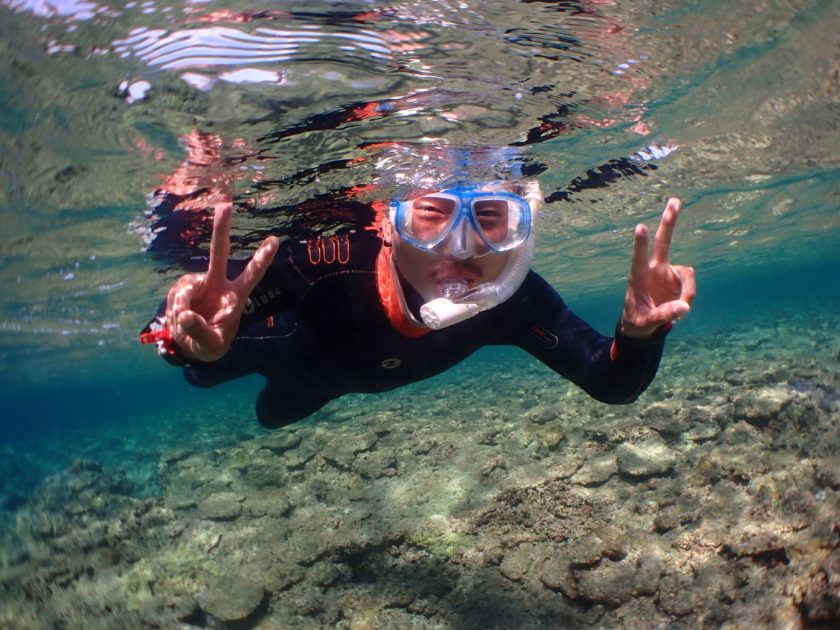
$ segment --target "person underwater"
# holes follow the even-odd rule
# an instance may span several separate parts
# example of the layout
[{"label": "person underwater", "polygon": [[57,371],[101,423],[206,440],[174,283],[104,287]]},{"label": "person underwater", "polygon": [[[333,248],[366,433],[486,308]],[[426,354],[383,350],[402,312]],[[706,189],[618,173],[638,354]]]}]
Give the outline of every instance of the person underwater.
[{"label": "person underwater", "polygon": [[328,402],[349,393],[380,393],[439,374],[488,344],[520,347],[599,401],[618,405],[635,401],[655,377],[671,322],[686,315],[696,292],[693,268],[669,263],[670,246],[680,209],[678,198],[668,200],[650,254],[647,226],[636,226],[630,272],[623,311],[612,338],[596,331],[567,307],[559,294],[530,267],[534,256],[535,224],[543,199],[536,181],[459,182],[448,187],[414,189],[391,203],[378,234],[365,230],[303,241],[279,242],[275,236],[267,237],[249,261],[230,260],[231,199],[229,193],[216,200],[208,271],[180,276],[141,335],[142,342],[155,343],[162,357],[183,369],[187,380],[197,387],[209,387],[256,372],[267,379],[255,404],[258,420],[266,428],[277,428],[308,417]]}]

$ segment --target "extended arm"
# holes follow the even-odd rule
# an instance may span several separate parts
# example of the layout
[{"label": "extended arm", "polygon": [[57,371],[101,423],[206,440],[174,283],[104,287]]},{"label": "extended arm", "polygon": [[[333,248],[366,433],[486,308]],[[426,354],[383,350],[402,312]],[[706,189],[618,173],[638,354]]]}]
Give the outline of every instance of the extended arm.
[{"label": "extended arm", "polygon": [[656,374],[663,348],[667,328],[663,327],[646,339],[636,339],[626,336],[617,328],[614,338],[598,332],[569,309],[554,289],[540,277],[531,273],[523,286],[531,316],[516,336],[515,343],[599,401],[611,404],[624,404],[632,402],[646,389]]},{"label": "extended arm", "polygon": [[657,371],[666,335],[673,321],[687,315],[696,292],[694,271],[691,267],[671,265],[669,261],[671,241],[680,209],[680,200],[673,198],[668,202],[654,240],[652,257],[648,256],[648,229],[643,224],[636,227],[630,276],[622,315],[613,338],[602,336],[568,309],[553,289],[542,281],[539,287],[534,282],[535,275],[529,279],[533,295],[528,299],[534,314],[527,334],[520,334],[519,345],[600,401],[610,403],[629,403],[636,399],[649,385]]}]

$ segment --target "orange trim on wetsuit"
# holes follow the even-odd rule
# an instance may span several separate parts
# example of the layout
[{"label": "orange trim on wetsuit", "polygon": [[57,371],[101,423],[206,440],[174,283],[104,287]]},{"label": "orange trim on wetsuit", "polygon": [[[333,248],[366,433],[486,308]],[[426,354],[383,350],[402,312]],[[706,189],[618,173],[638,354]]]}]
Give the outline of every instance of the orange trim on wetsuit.
[{"label": "orange trim on wetsuit", "polygon": [[398,280],[394,276],[390,258],[392,250],[390,247],[383,246],[378,253],[376,261],[376,281],[380,302],[391,324],[397,331],[406,336],[416,338],[431,332],[429,328],[419,326],[410,321],[403,309],[399,294]]},{"label": "orange trim on wetsuit", "polygon": [[337,262],[343,265],[349,263],[350,259],[350,241],[348,235],[334,236],[319,237],[307,241],[307,253],[309,261],[312,265],[316,265],[322,262],[326,264],[332,264]]},{"label": "orange trim on wetsuit", "polygon": [[[610,357],[612,361],[616,361],[619,359],[620,355],[617,344],[616,339],[614,338],[611,345],[610,350]],[[673,322],[669,322],[660,327],[663,333],[669,332],[673,326]]]}]

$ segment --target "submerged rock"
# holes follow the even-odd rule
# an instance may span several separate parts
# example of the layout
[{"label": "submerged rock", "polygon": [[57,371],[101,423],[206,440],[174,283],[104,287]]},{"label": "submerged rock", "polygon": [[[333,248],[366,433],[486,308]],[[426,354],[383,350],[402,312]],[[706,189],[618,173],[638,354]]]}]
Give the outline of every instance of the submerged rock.
[{"label": "submerged rock", "polygon": [[216,619],[226,622],[235,622],[247,619],[256,611],[264,599],[265,593],[263,586],[254,580],[243,575],[224,576],[210,584],[197,594],[196,601],[201,609]]},{"label": "submerged rock", "polygon": [[569,563],[561,557],[554,557],[546,560],[541,566],[538,575],[540,580],[548,589],[561,592],[562,594],[571,599],[576,598],[578,594],[576,586],[576,582]]},{"label": "submerged rock", "polygon": [[805,621],[812,624],[823,624],[827,627],[840,627],[840,549],[835,549],[822,564],[819,571],[808,587],[800,607]]},{"label": "submerged rock", "polygon": [[654,519],[653,525],[656,532],[661,533],[674,529],[682,525],[696,521],[698,517],[697,510],[691,507],[680,504],[663,506],[657,513]]},{"label": "submerged rock", "polygon": [[647,407],[641,414],[641,418],[652,428],[664,436],[676,436],[688,430],[691,426],[692,422],[688,414],[682,413],[676,401],[666,401],[662,402],[656,402]]},{"label": "submerged rock", "polygon": [[501,456],[495,456],[487,460],[480,468],[480,474],[483,476],[487,476],[497,469],[505,470],[507,466],[506,460]]},{"label": "submerged rock", "polygon": [[656,592],[662,570],[659,562],[652,559],[646,559],[636,563],[625,561],[616,562],[604,561],[592,568],[575,571],[578,597],[597,604],[604,604],[610,606],[618,606],[637,595],[650,595]]},{"label": "submerged rock", "polygon": [[671,574],[663,576],[659,584],[657,599],[660,608],[667,613],[679,617],[689,614],[696,608],[698,596],[692,589],[693,583],[689,576],[682,574]]},{"label": "submerged rock", "polygon": [[499,568],[500,572],[508,579],[514,581],[520,580],[529,569],[532,561],[530,549],[526,547],[521,547],[513,550],[504,556]]},{"label": "submerged rock", "polygon": [[575,567],[587,567],[596,565],[604,558],[615,560],[623,559],[627,554],[625,547],[620,535],[616,532],[607,528],[603,528],[596,532],[588,533],[569,542],[565,549],[564,557]]},{"label": "submerged rock", "polygon": [[619,471],[624,475],[630,477],[640,477],[663,476],[670,473],[676,460],[676,456],[672,448],[660,440],[653,439],[637,444],[623,443],[616,450]]},{"label": "submerged rock", "polygon": [[298,447],[302,439],[300,431],[289,429],[284,429],[271,432],[266,436],[260,438],[259,441],[260,446],[277,454],[281,454],[291,449]]},{"label": "submerged rock", "polygon": [[212,494],[202,501],[199,505],[199,512],[202,517],[211,520],[224,521],[236,519],[243,511],[242,503],[245,497],[232,492],[221,492]]},{"label": "submerged rock", "polygon": [[745,393],[738,396],[733,400],[734,408],[734,415],[736,420],[743,420],[759,428],[765,428],[773,421],[778,419],[781,412],[793,399],[795,395],[790,390],[777,387],[766,387],[756,392]]},{"label": "submerged rock", "polygon": [[609,453],[608,454],[597,456],[589,460],[584,462],[583,466],[573,475],[571,481],[587,486],[597,486],[602,484],[609,480],[618,470],[615,454]]}]

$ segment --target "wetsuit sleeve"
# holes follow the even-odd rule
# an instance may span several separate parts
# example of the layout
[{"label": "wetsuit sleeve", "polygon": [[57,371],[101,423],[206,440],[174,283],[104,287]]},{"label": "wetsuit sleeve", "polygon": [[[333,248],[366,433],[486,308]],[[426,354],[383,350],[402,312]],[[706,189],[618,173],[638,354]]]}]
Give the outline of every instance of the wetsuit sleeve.
[{"label": "wetsuit sleeve", "polygon": [[515,333],[515,343],[598,400],[609,404],[626,404],[635,401],[652,381],[658,369],[667,330],[663,328],[647,339],[635,339],[622,334],[617,326],[614,338],[600,334],[570,310],[556,291],[541,278],[532,272],[521,289],[524,293],[525,310],[530,315],[523,328]]}]

